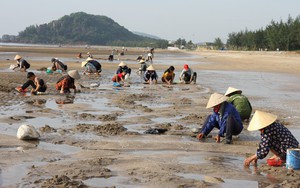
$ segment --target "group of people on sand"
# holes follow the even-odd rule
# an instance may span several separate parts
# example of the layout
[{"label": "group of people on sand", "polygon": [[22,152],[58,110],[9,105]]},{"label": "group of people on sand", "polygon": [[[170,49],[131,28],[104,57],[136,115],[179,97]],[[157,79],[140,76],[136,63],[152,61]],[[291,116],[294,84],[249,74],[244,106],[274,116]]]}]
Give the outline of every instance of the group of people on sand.
[{"label": "group of people on sand", "polygon": [[[32,72],[28,72],[27,75],[27,80],[23,85],[16,88],[17,91],[20,92],[26,92],[28,87],[31,86],[32,88],[30,93],[34,95],[43,94],[46,92],[47,88],[46,82],[42,79],[38,77]],[[69,93],[71,92],[70,89],[74,89],[74,93],[76,93],[75,79],[76,80],[80,78],[79,72],[76,70],[71,70],[67,72],[67,75],[62,76],[56,83],[55,87],[57,91],[59,91],[61,93]]]},{"label": "group of people on sand", "polygon": [[[229,87],[224,95],[217,93],[213,93],[209,99],[206,108],[212,108],[214,112],[207,117],[202,128],[197,135],[197,139],[201,140],[206,137],[215,128],[219,129],[218,133],[215,137],[216,142],[221,142],[221,138],[225,136],[225,144],[232,144],[232,136],[240,134],[244,127],[242,123],[249,120],[252,112],[252,107],[247,97],[242,94],[242,90],[231,87]],[[252,163],[256,164],[258,159],[262,159],[266,157],[270,151],[275,155],[269,159],[278,161],[279,160],[285,161],[286,157],[287,149],[292,148],[299,148],[299,143],[289,130],[281,123],[277,121],[277,116],[260,110],[256,110],[248,126],[248,131],[252,131],[259,130],[261,135],[261,139],[257,150],[255,154],[245,159],[244,165],[248,166]]]},{"label": "group of people on sand", "polygon": [[[40,94],[44,94],[46,92],[47,88],[46,82],[41,78],[37,77],[33,72],[28,72],[27,75],[27,80],[23,85],[16,88],[17,92],[26,92],[28,87],[31,86],[32,89],[31,89],[30,93],[34,95]],[[61,93],[70,93],[70,89],[74,89],[74,93],[76,93],[76,91],[75,80],[80,78],[79,72],[76,70],[71,70],[67,72],[67,75],[61,77],[57,82],[55,88]],[[59,70],[62,72],[66,72],[68,67],[62,61],[57,58],[53,58],[51,59],[52,65],[50,68],[51,71],[55,71]],[[22,71],[26,72],[30,65],[28,62],[19,55],[16,55],[14,59],[16,60],[18,64],[15,67]]]},{"label": "group of people on sand", "polygon": [[[137,72],[143,79],[146,84],[157,84],[158,82],[158,75],[155,68],[154,68],[153,64],[147,65],[145,59],[141,58],[143,59],[139,60],[140,67]],[[116,75],[113,76],[112,81],[115,83],[113,84],[119,86],[121,85],[130,77],[131,73],[131,69],[129,68],[128,67],[126,63],[122,61],[118,66],[118,70],[116,71]],[[192,83],[196,84],[197,77],[197,73],[192,70],[187,64],[185,64],[179,76],[180,83],[183,83],[188,84]],[[167,84],[168,85],[172,85],[174,81],[175,75],[174,70],[175,72],[175,66],[171,66],[167,69],[166,69],[162,75],[161,80],[162,82]]]},{"label": "group of people on sand", "polygon": [[[220,129],[218,133],[215,137],[216,142],[221,142],[221,138],[225,137],[225,144],[233,144],[233,135],[238,135],[243,131],[244,127],[243,122],[251,120],[248,127],[248,131],[252,131],[259,130],[261,135],[261,139],[257,150],[255,154],[245,159],[244,165],[249,166],[251,162],[256,163],[258,159],[262,159],[266,157],[270,151],[275,155],[269,159],[286,161],[287,148],[299,148],[299,143],[293,135],[281,122],[277,121],[277,116],[273,114],[258,110],[257,109],[251,119],[252,112],[252,108],[251,104],[246,96],[242,94],[242,90],[231,87],[230,86],[224,94],[214,93],[209,98],[206,108],[212,108],[213,112],[206,119],[202,128],[197,135],[197,139],[201,140],[207,137],[214,128]],[[75,80],[80,79],[80,73],[76,70],[70,70],[56,82],[55,89],[61,93],[71,93],[70,89],[74,89],[74,94],[76,91]],[[32,87],[31,94],[37,94],[44,93],[47,89],[47,85],[43,79],[39,78],[32,72],[27,72],[27,81],[21,87],[15,88],[20,92],[25,91],[30,86]],[[158,75],[153,64],[147,65],[145,59],[139,59],[140,68],[137,72],[143,77],[145,83],[154,84],[158,83]],[[121,86],[131,76],[131,70],[124,61],[118,65],[115,75],[111,78],[114,86]],[[85,67],[83,74],[100,74],[102,70],[99,62],[91,57],[82,62],[82,67]],[[180,82],[185,84],[196,83],[197,77],[197,73],[192,70],[186,63],[179,76]],[[161,80],[168,85],[172,85],[175,77],[175,67],[171,66],[164,71]],[[51,58],[52,70],[58,70],[67,71],[67,66],[63,64],[58,58]],[[26,71],[31,65],[19,55],[16,55],[15,59],[18,63],[17,67],[22,71]]]}]

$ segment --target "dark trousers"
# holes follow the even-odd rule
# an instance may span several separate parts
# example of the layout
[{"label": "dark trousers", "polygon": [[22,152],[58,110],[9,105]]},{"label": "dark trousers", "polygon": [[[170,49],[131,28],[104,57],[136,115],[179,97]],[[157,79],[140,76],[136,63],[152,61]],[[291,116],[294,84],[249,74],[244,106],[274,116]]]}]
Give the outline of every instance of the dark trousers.
[{"label": "dark trousers", "polygon": [[191,77],[192,76],[187,73],[185,71],[183,74],[183,80],[186,82],[190,82],[190,80],[196,82],[197,78],[197,73],[195,72],[193,73],[192,78],[193,79],[190,79]]},{"label": "dark trousers", "polygon": [[[23,84],[22,89],[24,90],[28,87],[30,86],[34,89],[36,89],[36,87],[35,83],[31,80],[28,80]],[[38,91],[39,92],[45,92],[47,88],[47,87],[44,86],[46,85],[42,86],[41,86]]]},{"label": "dark trousers", "polygon": [[30,86],[34,89],[36,89],[36,86],[32,80],[28,80],[23,84],[22,89],[24,90],[28,87]]},{"label": "dark trousers", "polygon": [[231,142],[232,138],[232,135],[236,135],[240,134],[240,133],[242,129],[239,128],[239,126],[238,122],[234,119],[232,115],[229,115],[227,120],[226,129],[226,140],[230,140]]}]

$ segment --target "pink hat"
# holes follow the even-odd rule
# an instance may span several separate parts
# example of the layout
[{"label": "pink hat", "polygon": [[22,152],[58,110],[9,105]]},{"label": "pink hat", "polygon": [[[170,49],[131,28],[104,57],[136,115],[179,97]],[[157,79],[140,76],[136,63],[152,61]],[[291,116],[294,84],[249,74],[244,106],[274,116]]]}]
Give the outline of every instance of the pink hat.
[{"label": "pink hat", "polygon": [[184,69],[186,70],[190,69],[189,68],[188,64],[184,64]]}]

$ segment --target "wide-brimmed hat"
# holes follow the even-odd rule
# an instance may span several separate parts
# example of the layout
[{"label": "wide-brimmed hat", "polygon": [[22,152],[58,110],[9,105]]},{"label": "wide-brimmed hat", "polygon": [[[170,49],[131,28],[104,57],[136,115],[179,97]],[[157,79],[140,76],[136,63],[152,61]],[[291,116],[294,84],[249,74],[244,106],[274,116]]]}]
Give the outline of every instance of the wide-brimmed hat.
[{"label": "wide-brimmed hat", "polygon": [[145,60],[143,59],[142,58],[139,62],[140,64],[145,63]]},{"label": "wide-brimmed hat", "polygon": [[118,66],[126,66],[127,64],[122,61]]},{"label": "wide-brimmed hat", "polygon": [[220,104],[224,102],[229,98],[221,94],[217,93],[213,93],[210,97],[208,102],[206,108],[211,108]]},{"label": "wide-brimmed hat", "polygon": [[231,87],[228,87],[227,92],[226,90],[225,96],[227,96],[232,93],[239,91],[242,92],[242,90]]},{"label": "wide-brimmed hat", "polygon": [[14,59],[14,60],[18,60],[22,58],[20,55],[16,55]]},{"label": "wide-brimmed hat", "polygon": [[93,60],[93,58],[89,57],[84,61],[82,62],[81,67],[83,67],[91,60]]},{"label": "wide-brimmed hat", "polygon": [[76,79],[80,79],[80,76],[78,71],[76,70],[71,70],[67,72],[69,73],[68,74],[71,78]]},{"label": "wide-brimmed hat", "polygon": [[256,110],[250,122],[248,127],[248,131],[250,131],[259,130],[264,128],[272,124],[277,118],[277,116],[269,113],[257,110]]},{"label": "wide-brimmed hat", "polygon": [[146,69],[150,71],[154,71],[156,69],[151,65]]}]

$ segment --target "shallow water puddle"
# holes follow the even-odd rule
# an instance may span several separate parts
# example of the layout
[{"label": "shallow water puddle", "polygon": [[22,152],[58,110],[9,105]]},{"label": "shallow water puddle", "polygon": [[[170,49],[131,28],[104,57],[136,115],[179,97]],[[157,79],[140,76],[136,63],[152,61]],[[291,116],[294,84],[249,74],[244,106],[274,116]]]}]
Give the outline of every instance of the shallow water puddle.
[{"label": "shallow water puddle", "polygon": [[54,110],[62,110],[83,111],[90,111],[95,113],[104,112],[101,114],[106,114],[110,112],[121,110],[120,108],[114,106],[110,106],[109,103],[109,99],[101,97],[98,97],[94,94],[80,94],[80,96],[75,96],[74,100],[72,104],[57,104],[55,100],[48,100],[46,104],[45,103],[45,107]]},{"label": "shallow water puddle", "polygon": [[[223,179],[222,177],[222,179],[224,182],[221,181],[218,183],[220,187],[227,188],[238,187],[242,187],[246,188],[247,187],[251,188],[254,187],[258,187],[258,183],[257,181],[243,180],[227,179]],[[191,179],[205,181],[209,178],[205,178],[205,175],[189,173],[178,173],[176,175],[187,179]]]},{"label": "shallow water puddle", "polygon": [[128,124],[123,126],[128,129],[127,130],[127,131],[136,132],[140,133],[141,134],[148,129],[142,127],[146,125],[144,124]]},{"label": "shallow water puddle", "polygon": [[101,187],[118,187],[127,188],[142,187],[137,185],[128,184],[128,178],[116,176],[117,177],[103,178],[93,178],[83,181],[84,184],[88,186],[95,187],[99,187],[97,186],[101,185]]},{"label": "shallow water puddle", "polygon": [[150,102],[140,101],[135,101],[136,104],[139,105],[145,106],[149,108],[155,108],[153,109],[158,108],[166,108],[174,105],[171,104],[163,103]]},{"label": "shallow water puddle", "polygon": [[41,162],[27,162],[29,163],[24,163],[15,165],[7,169],[1,170],[0,173],[0,187],[4,186],[11,187],[16,187],[14,186],[22,182],[22,178],[25,177],[28,172],[28,168],[32,167],[34,164],[34,166],[43,165],[47,163]]},{"label": "shallow water puddle", "polygon": [[177,119],[183,118],[181,117],[177,116],[179,117],[175,117],[169,118],[171,117],[166,117],[152,118],[151,120],[155,122],[156,123],[173,123],[177,121]]},{"label": "shallow water puddle", "polygon": [[[299,102],[300,94],[299,89],[295,89],[295,87],[299,87],[300,77],[286,74],[278,73],[252,72],[232,71],[201,71],[202,76],[201,79],[202,85],[207,86],[211,88],[215,91],[220,93],[224,93],[227,89],[230,86],[241,89],[246,96],[258,97],[258,99],[252,102],[251,101],[252,106],[267,108],[273,109],[271,108],[279,109],[283,111],[290,111],[290,114],[298,114],[299,108]],[[215,77],[224,78],[218,82],[213,79],[211,79],[211,75],[215,75]],[[282,105],[277,105],[280,100]],[[286,101],[290,105],[284,105]]]},{"label": "shallow water puddle", "polygon": [[[179,163],[188,164],[196,164],[194,165],[200,164],[204,164],[209,163],[209,164],[223,167],[229,169],[237,170],[238,169],[242,170],[243,169],[243,165],[244,157],[232,156],[221,153],[207,152],[192,152],[194,153],[190,153],[189,156],[186,156],[178,158]],[[239,168],[237,168],[237,166],[241,167]],[[238,164],[239,164],[241,165],[237,165]]]},{"label": "shallow water puddle", "polygon": [[65,144],[53,144],[44,142],[41,142],[38,144],[38,148],[41,149],[54,151],[59,152],[65,155],[68,155],[80,152],[81,150],[80,148],[72,146]]}]

